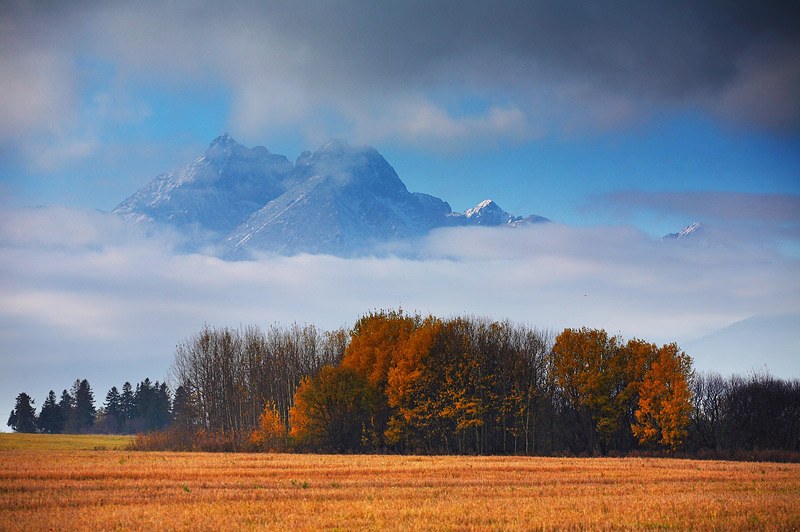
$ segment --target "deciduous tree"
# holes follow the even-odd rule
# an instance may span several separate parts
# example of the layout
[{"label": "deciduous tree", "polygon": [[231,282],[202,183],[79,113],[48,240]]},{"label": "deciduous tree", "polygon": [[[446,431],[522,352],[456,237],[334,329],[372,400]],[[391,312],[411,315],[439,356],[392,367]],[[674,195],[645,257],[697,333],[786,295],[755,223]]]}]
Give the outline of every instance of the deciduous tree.
[{"label": "deciduous tree", "polygon": [[357,450],[370,446],[369,437],[372,432],[371,422],[375,401],[376,391],[364,376],[352,368],[326,366],[314,377],[305,379],[297,391],[291,413],[292,438],[301,445],[306,445],[312,448],[341,452],[347,450]]},{"label": "deciduous tree", "polygon": [[275,406],[269,401],[265,406],[264,410],[259,419],[259,423],[251,438],[252,442],[257,449],[264,451],[280,451],[285,449],[287,445],[287,431],[286,426]]},{"label": "deciduous tree", "polygon": [[667,449],[675,450],[685,443],[692,411],[690,383],[692,374],[691,358],[684,354],[675,343],[662,346],[657,352],[655,358],[643,378],[639,393],[639,406],[636,412],[636,421],[632,427],[634,435],[639,439],[640,444],[648,446],[660,446]]},{"label": "deciduous tree", "polygon": [[611,337],[603,330],[583,328],[579,329],[566,329],[557,337],[553,350],[554,354],[553,365],[555,379],[567,403],[575,411],[576,418],[574,434],[578,437],[573,442],[574,450],[607,452],[615,434],[622,426],[623,417],[617,398],[628,387],[625,378],[625,365],[620,354],[620,341],[618,337]]}]

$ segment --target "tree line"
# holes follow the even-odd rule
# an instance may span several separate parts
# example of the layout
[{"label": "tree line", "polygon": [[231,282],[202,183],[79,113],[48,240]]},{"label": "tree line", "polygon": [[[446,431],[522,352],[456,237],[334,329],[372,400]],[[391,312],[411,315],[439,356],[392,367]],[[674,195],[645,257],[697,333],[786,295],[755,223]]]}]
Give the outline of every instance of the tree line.
[{"label": "tree line", "polygon": [[[659,346],[640,339],[625,340],[594,328],[566,329],[557,335],[525,326],[473,317],[436,318],[389,310],[365,314],[351,330],[321,331],[313,326],[221,328],[207,326],[178,344],[170,372],[174,395],[163,382],[109,391],[104,406],[93,415],[92,428],[113,432],[150,432],[138,442],[151,448],[285,450],[297,451],[575,455],[622,454],[643,450],[722,453],[766,449],[800,452],[800,382],[777,379],[764,373],[724,378],[716,374],[694,374],[691,358],[673,344]],[[77,399],[81,382],[75,382],[64,430],[88,430],[91,409]],[[47,405],[56,401],[52,392],[32,426],[19,399],[8,423],[16,430],[50,431],[42,420]]]},{"label": "tree line", "polygon": [[[166,383],[152,382],[147,377],[134,388],[130,382],[125,382],[121,391],[115,386],[110,389],[101,407],[96,407],[94,393],[87,379],[76,379],[70,390],[64,389],[59,398],[52,389],[41,406],[41,410],[37,416],[33,399],[24,392],[17,396],[15,406],[10,415],[7,423],[15,432],[58,434],[64,433],[75,434],[130,434],[165,429],[173,423],[174,406],[180,406],[173,401],[173,397]],[[181,400],[176,393],[175,400]]]}]

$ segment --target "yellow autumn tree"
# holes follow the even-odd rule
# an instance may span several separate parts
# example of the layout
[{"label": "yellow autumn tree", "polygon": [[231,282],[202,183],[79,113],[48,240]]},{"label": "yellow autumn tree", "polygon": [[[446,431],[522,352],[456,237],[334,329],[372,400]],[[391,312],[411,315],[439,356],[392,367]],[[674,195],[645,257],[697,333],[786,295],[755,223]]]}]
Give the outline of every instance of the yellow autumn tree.
[{"label": "yellow autumn tree", "polygon": [[579,329],[565,329],[556,339],[553,349],[553,370],[556,381],[569,405],[573,408],[577,416],[575,437],[579,440],[574,444],[584,446],[584,450],[594,451],[597,444],[604,454],[609,448],[615,435],[621,429],[623,416],[618,397],[627,387],[625,366],[618,337],[611,337],[603,330],[583,328]]},{"label": "yellow autumn tree", "polygon": [[639,391],[639,404],[635,414],[636,420],[632,427],[633,433],[639,440],[640,444],[653,447],[658,446],[671,450],[676,450],[684,443],[688,435],[688,427],[692,410],[691,395],[692,361],[690,357],[680,350],[675,343],[665,345],[658,350],[649,370],[644,376]]},{"label": "yellow autumn tree", "polygon": [[412,335],[399,347],[388,375],[386,395],[391,414],[385,433],[386,442],[392,445],[409,448],[418,448],[435,430],[436,412],[429,392],[431,375],[427,368],[427,361],[432,346],[442,326],[441,321],[430,316],[415,329]]},{"label": "yellow autumn tree", "polygon": [[342,366],[351,367],[366,377],[373,386],[380,391],[384,391],[388,382],[388,376],[396,351],[401,348],[408,339],[416,326],[416,320],[410,316],[404,315],[402,310],[374,312],[361,318],[354,326],[350,343],[347,348],[342,362]]},{"label": "yellow autumn tree", "polygon": [[482,375],[481,369],[482,361],[490,356],[488,351],[480,351],[475,341],[477,329],[469,319],[454,318],[444,322],[432,347],[428,361],[429,370],[439,378],[430,379],[434,385],[430,391],[430,397],[439,420],[439,426],[447,438],[440,442],[442,449],[461,453],[481,451],[481,432],[484,428],[489,393],[488,386],[488,375]]},{"label": "yellow autumn tree", "polygon": [[271,401],[266,404],[260,417],[258,426],[251,436],[251,441],[257,449],[265,451],[280,451],[286,448],[287,431],[285,423],[281,418],[275,405]]}]

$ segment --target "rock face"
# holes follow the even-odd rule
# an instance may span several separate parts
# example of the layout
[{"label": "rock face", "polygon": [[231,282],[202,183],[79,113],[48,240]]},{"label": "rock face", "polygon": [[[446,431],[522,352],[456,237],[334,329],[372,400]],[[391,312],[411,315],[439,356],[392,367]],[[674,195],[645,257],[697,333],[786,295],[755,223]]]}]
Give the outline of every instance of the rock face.
[{"label": "rock face", "polygon": [[367,254],[377,245],[393,240],[422,236],[434,228],[460,225],[513,226],[548,221],[540,216],[513,217],[489,199],[463,213],[453,213],[448,203],[431,195],[409,192],[392,167],[377,151],[369,147],[352,147],[342,140],[332,140],[313,153],[303,151],[294,165],[283,156],[271,154],[265,147],[245,148],[226,134],[214,140],[204,155],[174,171],[160,175],[113,210],[133,223],[155,229],[166,226],[184,235],[189,250],[213,248],[223,258],[236,260],[247,259],[263,253],[289,255],[300,253],[323,253],[344,256]]}]

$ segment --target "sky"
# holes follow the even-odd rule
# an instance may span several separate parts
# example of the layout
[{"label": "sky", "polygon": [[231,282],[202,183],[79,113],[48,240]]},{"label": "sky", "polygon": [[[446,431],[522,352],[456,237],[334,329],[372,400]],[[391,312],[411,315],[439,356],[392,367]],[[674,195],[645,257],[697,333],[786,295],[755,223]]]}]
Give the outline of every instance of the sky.
[{"label": "sky", "polygon": [[[223,326],[311,323],[327,329],[350,325],[372,308],[397,308],[441,315],[477,314],[548,329],[587,326],[661,343],[677,341],[701,370],[729,374],[763,368],[785,378],[800,378],[800,51],[800,9],[787,2],[674,1],[666,5],[643,2],[356,2],[255,2],[3,2],[0,24],[0,405],[10,409],[17,392],[26,391],[41,405],[49,388],[60,392],[78,378],[89,378],[100,404],[111,385],[167,378],[174,346],[206,323]],[[413,245],[423,260],[404,259],[405,253],[361,260],[309,255],[230,264],[208,256],[179,254],[168,239],[144,239],[106,213],[155,177],[195,158],[223,131],[247,146],[260,145],[292,159],[334,137],[377,148],[411,190],[439,196],[460,212],[490,197],[513,215],[539,214],[556,223],[511,233],[474,229],[442,230]],[[704,236],[688,243],[663,243],[658,238],[697,221],[705,226]]]}]

